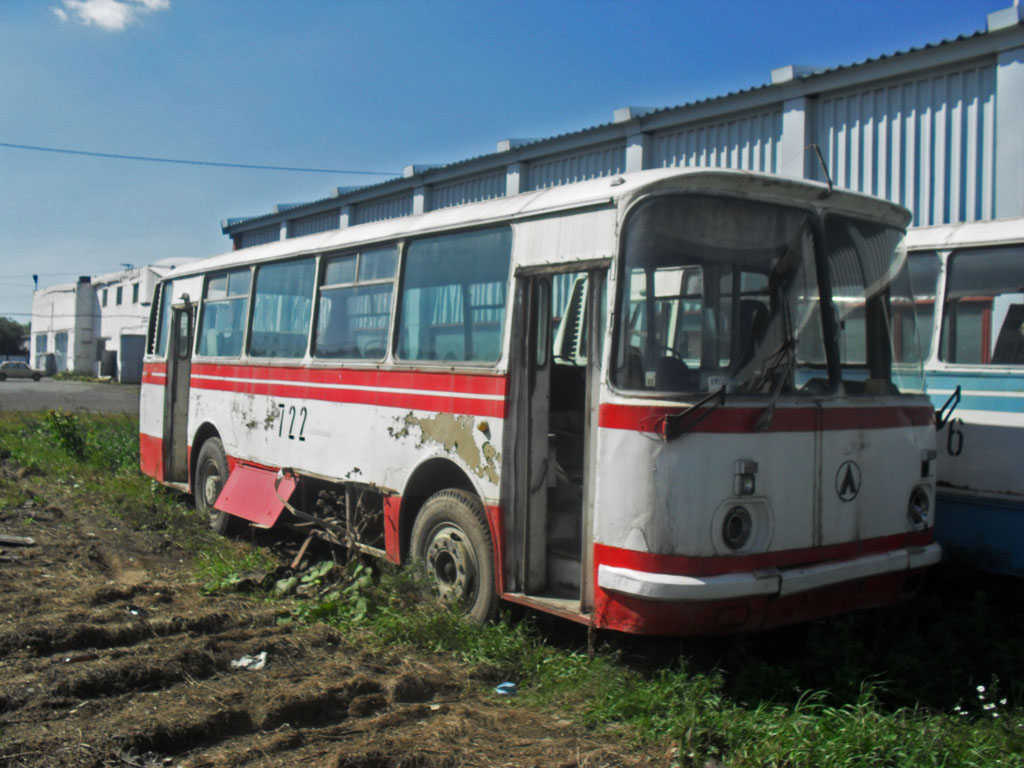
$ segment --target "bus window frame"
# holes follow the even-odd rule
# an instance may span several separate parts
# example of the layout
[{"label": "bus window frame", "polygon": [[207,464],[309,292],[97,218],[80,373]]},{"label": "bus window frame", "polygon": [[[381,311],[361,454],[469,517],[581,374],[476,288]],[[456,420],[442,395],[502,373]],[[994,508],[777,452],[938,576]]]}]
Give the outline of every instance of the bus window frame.
[{"label": "bus window frame", "polygon": [[[517,231],[513,220],[504,219],[497,222],[490,222],[426,233],[410,238],[403,238],[400,242],[399,260],[392,309],[391,341],[385,361],[392,365],[418,369],[430,368],[451,370],[456,369],[492,371],[506,369],[508,360],[513,310],[514,281],[518,270],[515,261]],[[406,288],[408,257],[408,251],[414,243],[436,238],[499,230],[507,230],[510,234],[508,254],[508,272],[505,282],[505,297],[498,357],[494,361],[471,360],[415,359],[400,357],[398,348],[400,341],[402,322],[402,299]]]},{"label": "bus window frame", "polygon": [[[838,346],[838,325],[827,259],[824,218],[829,213],[850,217],[848,212],[818,207],[805,201],[783,201],[777,198],[765,198],[755,195],[738,195],[700,189],[692,190],[662,190],[640,195],[631,201],[623,214],[618,228],[610,280],[615,283],[614,291],[607,291],[606,301],[610,302],[604,342],[607,346],[608,363],[605,369],[605,381],[610,390],[619,396],[656,400],[669,398],[684,401],[708,396],[704,390],[684,391],[634,389],[623,387],[615,379],[616,356],[619,350],[621,328],[619,307],[621,291],[628,290],[628,278],[625,261],[625,240],[633,217],[644,203],[662,197],[717,197],[739,201],[767,204],[806,212],[813,242],[815,278],[817,284],[822,338],[828,382],[826,389],[814,394],[818,396],[833,396],[839,393],[841,384],[840,356]],[[752,393],[729,393],[728,398],[745,398],[764,399],[765,395]]]},{"label": "bus window frame", "polygon": [[[257,262],[250,262],[230,267],[223,267],[202,273],[202,288],[195,328],[193,344],[193,356],[202,359],[244,360],[248,359],[249,330],[252,319],[253,293],[255,280],[255,269]],[[249,269],[249,287],[246,297],[247,304],[246,317],[242,330],[243,334],[242,344],[238,355],[208,355],[199,353],[199,343],[200,333],[204,328],[208,288],[211,277],[221,274],[229,274],[244,269]]]},{"label": "bus window frame", "polygon": [[[963,362],[948,359],[950,352],[955,356],[956,327],[958,323],[958,309],[961,302],[973,303],[987,300],[991,306],[997,294],[990,295],[982,293],[965,295],[950,303],[951,277],[954,273],[953,267],[957,257],[966,257],[964,261],[969,262],[983,256],[986,252],[1022,249],[1020,242],[1002,242],[971,246],[960,246],[948,249],[930,249],[940,255],[942,260],[941,296],[936,295],[936,308],[937,318],[934,330],[934,357],[929,357],[928,362],[934,361],[944,367],[959,370],[994,371],[1006,370],[1017,371],[1024,369],[1024,363],[991,363],[1001,328],[993,327],[989,316],[988,333],[994,336],[993,349],[986,354],[982,348],[982,361]],[[992,312],[991,308],[982,311]],[[948,315],[946,310],[952,310]]]},{"label": "bus window frame", "polygon": [[[314,364],[342,364],[349,365],[362,363],[380,365],[390,360],[396,361],[392,348],[394,342],[398,308],[396,303],[399,292],[399,281],[402,270],[405,239],[391,241],[375,242],[352,249],[338,249],[316,253],[318,259],[314,287],[313,313],[309,337],[308,348],[310,362]],[[317,354],[317,330],[320,318],[321,294],[325,290],[373,285],[384,285],[389,283],[393,286],[388,311],[388,325],[382,353],[379,357],[322,356]],[[392,247],[395,255],[394,274],[389,278],[381,278],[365,281],[359,279],[361,271],[361,259],[364,252],[385,250]],[[340,258],[350,255],[356,255],[356,280],[348,283],[325,283],[327,264],[331,259]]]},{"label": "bus window frame", "polygon": [[[293,365],[297,361],[308,361],[311,356],[311,345],[313,341],[313,321],[315,314],[317,298],[317,283],[322,253],[308,253],[292,254],[285,258],[250,263],[250,278],[247,315],[242,351],[238,357],[250,361],[262,361],[289,360]],[[255,313],[256,285],[260,271],[269,267],[279,266],[312,258],[314,273],[310,298],[311,304],[307,319],[308,323],[303,354],[298,356],[253,355],[250,348],[252,342]],[[285,294],[275,294],[280,296]]]}]

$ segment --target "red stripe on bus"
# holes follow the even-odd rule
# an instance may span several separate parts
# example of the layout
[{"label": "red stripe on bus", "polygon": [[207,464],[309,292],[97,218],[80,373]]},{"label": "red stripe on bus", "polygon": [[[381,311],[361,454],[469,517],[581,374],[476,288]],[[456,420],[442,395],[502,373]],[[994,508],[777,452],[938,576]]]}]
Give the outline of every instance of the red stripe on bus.
[{"label": "red stripe on bus", "polygon": [[469,415],[473,416],[504,419],[505,415],[505,401],[476,399],[460,397],[458,393],[447,395],[438,394],[398,393],[379,390],[337,389],[309,386],[300,383],[286,384],[273,382],[233,381],[192,377],[191,384],[192,389],[199,389],[350,404],[355,404]]},{"label": "red stripe on bus", "polygon": [[[935,414],[930,407],[910,406],[866,406],[861,407],[827,408],[804,407],[775,409],[766,432],[788,432],[811,431],[819,428],[824,430],[881,429],[932,425]],[[646,432],[659,432],[658,424],[665,416],[682,413],[687,406],[654,406],[605,403],[600,406],[599,427]],[[683,419],[683,424],[690,419],[697,420],[691,431],[705,433],[753,433],[755,424],[764,412],[764,407],[721,407],[704,415],[698,411]]]},{"label": "red stripe on bus", "polygon": [[142,378],[142,383],[149,384],[164,385],[166,381],[167,364],[163,362],[153,362],[149,363],[145,363],[143,367]]},{"label": "red stripe on bus", "polygon": [[443,373],[397,370],[330,368],[315,368],[296,366],[245,365],[214,364],[192,362],[191,374],[255,380],[270,380],[314,384],[338,384],[351,386],[424,390],[456,394],[505,396],[507,387],[507,377],[500,375],[469,374],[450,372]]},{"label": "red stripe on bus", "polygon": [[847,559],[886,552],[910,546],[926,546],[934,540],[931,529],[817,547],[737,555],[701,557],[647,553],[594,542],[595,574],[597,565],[602,564],[653,573],[702,577],[770,568],[786,568]]}]

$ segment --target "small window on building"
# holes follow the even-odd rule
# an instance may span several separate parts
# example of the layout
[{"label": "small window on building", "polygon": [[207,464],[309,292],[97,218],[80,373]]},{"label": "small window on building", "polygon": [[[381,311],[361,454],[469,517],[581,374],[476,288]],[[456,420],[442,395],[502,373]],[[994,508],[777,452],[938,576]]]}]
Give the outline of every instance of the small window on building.
[{"label": "small window on building", "polygon": [[252,331],[249,346],[249,354],[256,357],[301,358],[306,354],[310,324],[315,276],[315,258],[306,258],[298,260],[262,266],[257,269],[253,303]]},{"label": "small window on building", "polygon": [[123,298],[123,287],[119,285],[116,289],[116,293],[115,304],[119,306],[122,304]]},{"label": "small window on building", "polygon": [[108,303],[108,289],[103,289],[102,294],[101,306],[106,307]]},{"label": "small window on building", "polygon": [[139,283],[132,283],[132,303],[137,304],[139,300]]},{"label": "small window on building", "polygon": [[324,273],[319,298],[315,351],[316,357],[381,360],[385,355],[390,326],[392,296],[397,260],[397,251],[394,246],[324,259]]},{"label": "small window on building", "polygon": [[[251,270],[247,267],[242,269],[210,274],[206,282],[199,333],[198,354],[202,356],[238,357],[241,353],[247,313]],[[165,346],[167,342],[162,340],[161,347]]]}]

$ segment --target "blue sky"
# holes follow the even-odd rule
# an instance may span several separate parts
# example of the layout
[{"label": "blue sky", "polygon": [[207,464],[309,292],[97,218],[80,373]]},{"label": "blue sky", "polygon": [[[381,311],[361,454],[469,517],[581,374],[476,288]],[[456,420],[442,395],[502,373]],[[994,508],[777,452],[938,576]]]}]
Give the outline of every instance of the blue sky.
[{"label": "blue sky", "polygon": [[[427,0],[330,1],[317,0],[0,0],[0,143],[203,161],[399,173],[406,164],[446,163],[491,152],[502,138],[539,138],[609,122],[616,107],[676,105],[766,83],[773,68],[790,64],[838,66],[984,29],[987,13],[1011,5],[1013,0],[907,0],[662,2]],[[205,257],[230,249],[219,225],[223,218],[267,213],[274,204],[323,198],[335,187],[373,183],[387,176],[304,173],[147,163],[0,147],[0,314],[29,321],[33,273],[43,286],[171,257]]]}]

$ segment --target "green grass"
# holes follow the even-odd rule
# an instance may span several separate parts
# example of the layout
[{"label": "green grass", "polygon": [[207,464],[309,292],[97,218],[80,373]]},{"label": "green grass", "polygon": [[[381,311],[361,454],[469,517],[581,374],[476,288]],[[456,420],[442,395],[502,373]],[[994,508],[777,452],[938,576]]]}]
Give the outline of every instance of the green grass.
[{"label": "green grass", "polygon": [[100,521],[101,526],[111,528],[122,525],[131,529],[159,533],[194,557],[197,578],[214,579],[217,574],[268,566],[271,561],[265,552],[212,534],[203,516],[196,513],[186,497],[142,475],[139,469],[138,419],[130,415],[102,415],[55,410],[36,413],[0,412],[0,456],[14,465],[17,478],[9,481],[0,476],[0,507],[22,507],[28,500],[39,507],[73,504],[76,509],[89,509]]},{"label": "green grass", "polygon": [[213,537],[181,495],[163,488],[137,472],[136,421],[130,417],[71,416],[58,414],[0,415],[0,452],[23,477],[17,481],[0,479],[0,506],[45,505],[50,498],[74,495],[76,508],[88,507],[113,524],[159,531],[191,552],[195,578],[208,593],[248,586],[260,600],[279,600],[294,622],[328,622],[371,649],[397,649],[444,654],[467,665],[488,692],[499,681],[515,680],[521,693],[509,706],[545,706],[599,731],[611,730],[646,753],[662,756],[664,765],[796,768],[819,766],[1024,766],[1024,610],[1024,583],[951,566],[934,572],[921,595],[899,606],[742,638],[710,641],[664,641],[600,634],[595,652],[589,653],[583,628],[517,611],[500,622],[479,627],[420,597],[422,587],[409,574],[384,564],[355,563],[308,572],[290,586],[306,596],[281,596],[274,591],[274,561],[263,549]]}]

